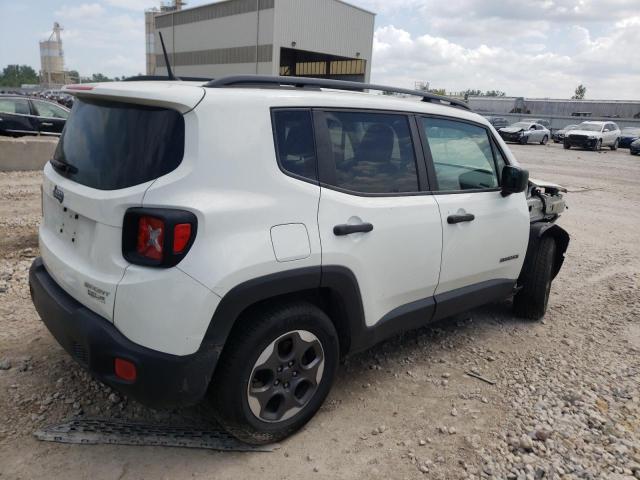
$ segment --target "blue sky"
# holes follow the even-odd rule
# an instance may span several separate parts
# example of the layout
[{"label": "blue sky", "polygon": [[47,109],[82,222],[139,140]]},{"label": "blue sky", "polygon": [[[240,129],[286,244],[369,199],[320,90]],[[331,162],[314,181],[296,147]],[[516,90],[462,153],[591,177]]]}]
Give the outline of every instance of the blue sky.
[{"label": "blue sky", "polygon": [[[636,54],[640,46],[640,0],[353,0],[352,3],[377,12],[372,78],[375,82],[410,87],[417,81],[429,82],[431,86],[456,91],[467,89],[500,89],[511,95],[567,98],[578,83],[585,83],[588,98],[640,99],[640,63]],[[67,68],[75,69],[86,75],[99,72],[110,76],[133,75],[144,71],[144,9],[158,5],[158,0],[0,0],[0,67],[10,63],[28,64],[39,69],[38,40],[46,39],[55,20],[64,26],[63,38]],[[189,0],[189,7],[210,3],[210,0]]]}]

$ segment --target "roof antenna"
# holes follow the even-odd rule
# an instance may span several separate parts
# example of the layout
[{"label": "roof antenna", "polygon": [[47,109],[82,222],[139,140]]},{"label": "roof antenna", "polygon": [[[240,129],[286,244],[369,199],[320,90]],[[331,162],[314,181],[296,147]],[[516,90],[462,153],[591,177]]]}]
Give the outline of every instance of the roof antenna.
[{"label": "roof antenna", "polygon": [[158,32],[159,37],[160,39],[167,71],[167,75],[170,80],[179,80],[179,78],[174,76],[171,67],[169,60],[169,59],[165,46],[162,33]]}]

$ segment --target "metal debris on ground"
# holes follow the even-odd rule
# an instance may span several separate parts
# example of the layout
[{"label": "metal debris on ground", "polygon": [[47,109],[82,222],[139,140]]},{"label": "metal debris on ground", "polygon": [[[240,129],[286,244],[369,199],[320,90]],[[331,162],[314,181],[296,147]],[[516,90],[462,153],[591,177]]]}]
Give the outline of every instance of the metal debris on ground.
[{"label": "metal debris on ground", "polygon": [[482,376],[476,373],[470,371],[466,371],[465,374],[471,377],[478,379],[487,383],[491,385],[495,385],[496,383],[495,381]]},{"label": "metal debris on ground", "polygon": [[187,426],[177,426],[153,425],[122,421],[90,419],[76,419],[61,424],[48,426],[33,433],[36,438],[43,441],[76,444],[107,444],[149,446],[159,446],[193,448],[227,451],[244,451],[269,452],[277,449],[279,445],[252,446],[239,441],[222,430],[214,429],[204,430]]}]

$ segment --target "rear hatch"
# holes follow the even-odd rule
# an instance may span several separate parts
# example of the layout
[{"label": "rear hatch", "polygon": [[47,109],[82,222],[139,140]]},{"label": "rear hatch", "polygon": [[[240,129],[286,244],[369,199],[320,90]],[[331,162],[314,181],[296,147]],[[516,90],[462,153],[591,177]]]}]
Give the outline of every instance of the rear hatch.
[{"label": "rear hatch", "polygon": [[144,194],[154,180],[178,168],[183,159],[185,131],[184,114],[194,108],[204,96],[204,89],[195,85],[160,82],[121,82],[113,85],[80,86],[85,90],[73,90],[77,98],[52,160],[45,166],[43,188],[43,219],[40,229],[40,247],[45,267],[59,285],[78,301],[100,315],[112,321],[116,289],[128,265],[122,255],[122,227],[124,215],[128,208],[142,205]]}]

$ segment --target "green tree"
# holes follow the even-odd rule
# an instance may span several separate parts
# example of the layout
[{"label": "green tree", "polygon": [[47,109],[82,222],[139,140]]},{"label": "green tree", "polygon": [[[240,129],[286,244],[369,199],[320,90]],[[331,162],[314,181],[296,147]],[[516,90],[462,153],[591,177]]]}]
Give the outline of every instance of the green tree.
[{"label": "green tree", "polygon": [[5,67],[0,75],[0,86],[11,87],[19,87],[24,84],[35,84],[39,83],[38,75],[34,69],[27,65],[9,65]]},{"label": "green tree", "polygon": [[94,82],[110,82],[114,80],[100,73],[94,73],[89,81]]},{"label": "green tree", "polygon": [[585,98],[586,93],[587,89],[584,85],[581,84],[576,87],[573,97],[572,95],[572,99],[577,99],[581,100]]},{"label": "green tree", "polygon": [[430,89],[429,92],[435,94],[435,95],[446,96],[447,94],[446,89],[442,88],[436,88],[434,89]]},{"label": "green tree", "polygon": [[503,97],[506,95],[505,92],[497,90],[490,90],[485,92],[484,96],[493,97]]}]

